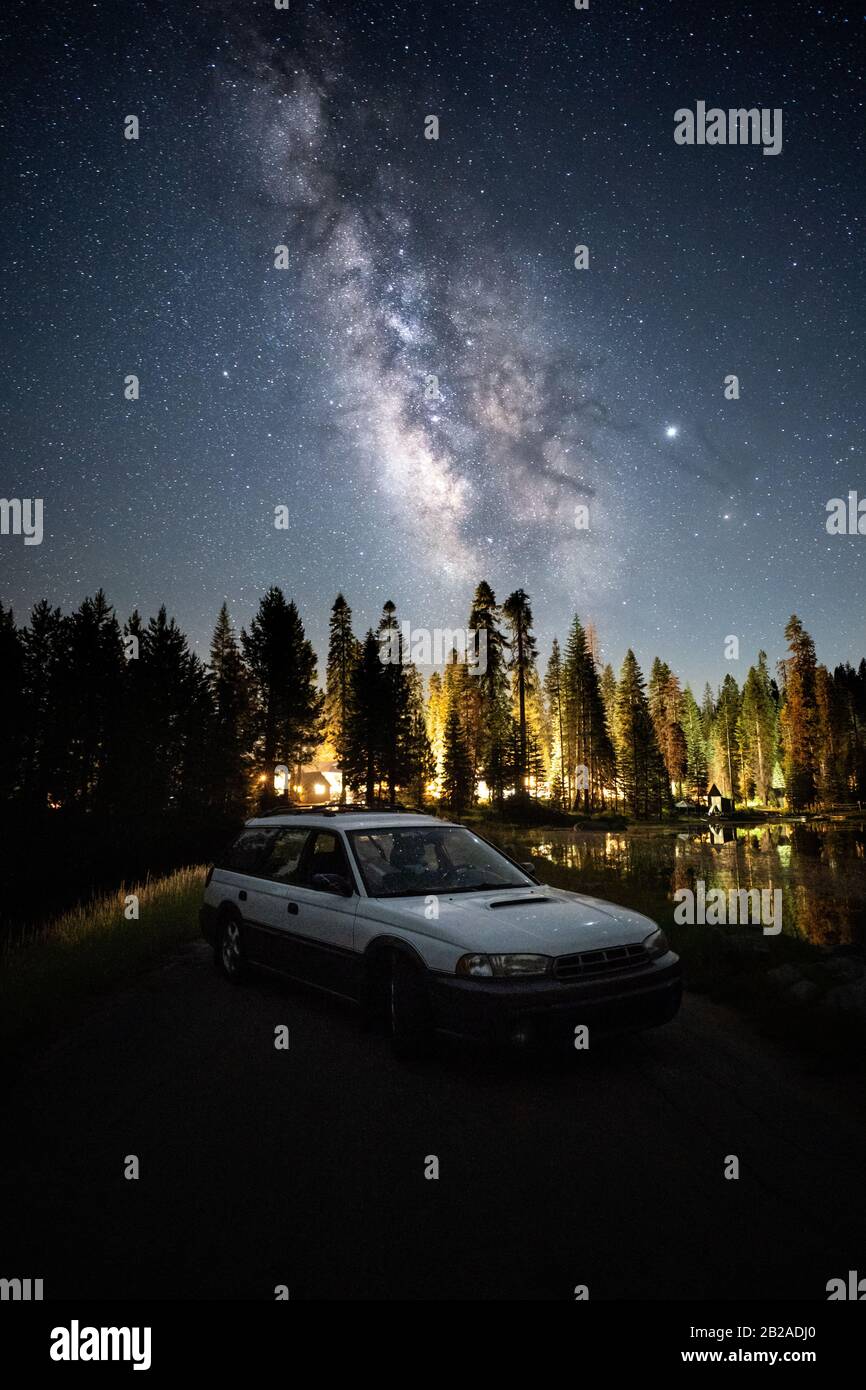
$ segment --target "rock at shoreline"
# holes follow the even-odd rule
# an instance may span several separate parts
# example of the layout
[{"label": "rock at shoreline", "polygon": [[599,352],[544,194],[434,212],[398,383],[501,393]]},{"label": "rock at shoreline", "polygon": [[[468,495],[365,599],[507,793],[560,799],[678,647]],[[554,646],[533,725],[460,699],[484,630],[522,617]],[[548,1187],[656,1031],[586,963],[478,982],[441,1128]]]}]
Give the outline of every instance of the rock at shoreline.
[{"label": "rock at shoreline", "polygon": [[866,1017],[866,980],[860,980],[853,984],[838,985],[828,991],[825,995],[822,1002],[828,1008],[845,1013]]}]

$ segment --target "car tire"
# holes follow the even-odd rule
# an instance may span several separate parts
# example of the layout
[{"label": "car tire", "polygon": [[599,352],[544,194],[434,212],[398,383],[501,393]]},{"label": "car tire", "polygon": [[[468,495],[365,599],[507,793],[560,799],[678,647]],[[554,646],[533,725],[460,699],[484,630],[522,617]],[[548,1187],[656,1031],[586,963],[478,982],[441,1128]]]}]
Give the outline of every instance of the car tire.
[{"label": "car tire", "polygon": [[432,1011],[424,970],[403,953],[396,952],[392,955],[387,983],[387,1017],[392,1046],[396,1055],[403,1058],[421,1057],[429,1051],[433,1035]]},{"label": "car tire", "polygon": [[235,915],[227,915],[221,920],[215,951],[215,963],[223,975],[232,983],[241,983],[246,974],[246,963],[241,940],[241,922]]}]

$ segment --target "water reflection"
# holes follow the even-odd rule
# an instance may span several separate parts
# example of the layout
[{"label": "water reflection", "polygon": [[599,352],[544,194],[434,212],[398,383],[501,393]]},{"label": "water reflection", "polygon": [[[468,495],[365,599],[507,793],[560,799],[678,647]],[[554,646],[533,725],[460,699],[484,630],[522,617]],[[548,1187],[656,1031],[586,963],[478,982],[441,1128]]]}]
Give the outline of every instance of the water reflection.
[{"label": "water reflection", "polygon": [[694,887],[701,878],[709,889],[782,889],[783,931],[800,935],[815,944],[866,944],[866,827],[861,824],[776,823],[754,827],[726,826],[677,832],[673,829],[604,833],[554,830],[520,833],[519,843],[532,854],[546,858],[560,869],[573,871],[575,889],[617,900],[617,885],[656,899],[663,896],[672,902],[677,889]]}]

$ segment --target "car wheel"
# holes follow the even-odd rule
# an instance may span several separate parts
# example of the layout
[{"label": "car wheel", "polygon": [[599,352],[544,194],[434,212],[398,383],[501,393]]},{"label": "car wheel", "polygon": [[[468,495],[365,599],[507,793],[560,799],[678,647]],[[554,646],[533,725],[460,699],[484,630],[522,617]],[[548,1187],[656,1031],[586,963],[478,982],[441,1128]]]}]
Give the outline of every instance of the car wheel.
[{"label": "car wheel", "polygon": [[429,1048],[433,1036],[432,1014],[427,986],[423,970],[401,952],[392,956],[388,981],[387,1002],[389,1030],[393,1049],[400,1057],[415,1057],[423,1055]]},{"label": "car wheel", "polygon": [[234,983],[241,982],[245,973],[245,961],[241,940],[241,924],[236,917],[231,916],[224,919],[220,929],[216,953],[216,964],[227,979]]}]

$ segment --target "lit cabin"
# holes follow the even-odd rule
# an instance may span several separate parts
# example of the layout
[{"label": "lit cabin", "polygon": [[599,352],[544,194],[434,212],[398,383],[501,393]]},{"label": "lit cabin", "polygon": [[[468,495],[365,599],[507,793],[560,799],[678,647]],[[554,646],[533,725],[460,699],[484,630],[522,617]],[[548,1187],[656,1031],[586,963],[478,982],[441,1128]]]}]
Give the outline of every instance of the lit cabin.
[{"label": "lit cabin", "polygon": [[339,800],[342,787],[342,775],[331,761],[323,759],[302,768],[298,781],[294,788],[295,798],[302,804],[325,804]]},{"label": "lit cabin", "polygon": [[734,804],[732,799],[722,795],[717,785],[713,783],[707,795],[707,807],[709,816],[724,816],[732,814],[734,809]]}]

